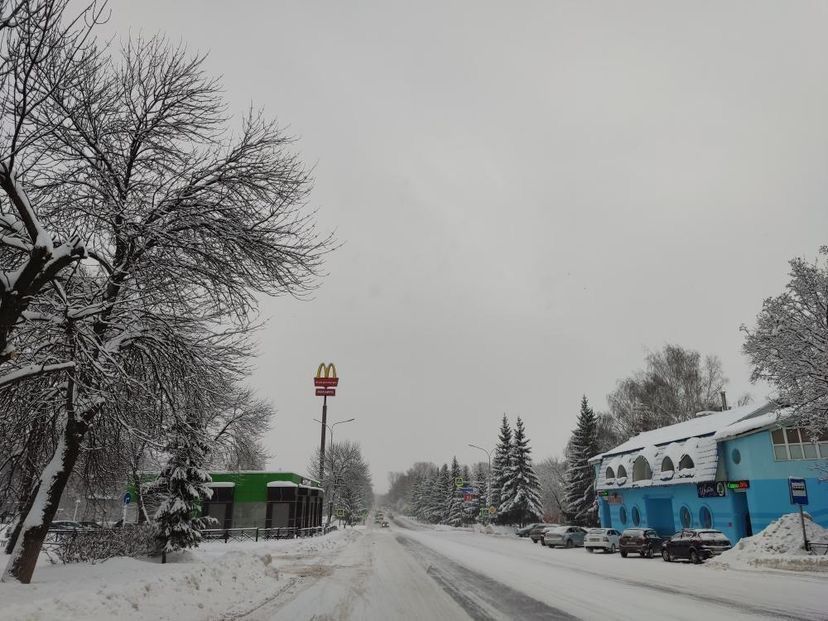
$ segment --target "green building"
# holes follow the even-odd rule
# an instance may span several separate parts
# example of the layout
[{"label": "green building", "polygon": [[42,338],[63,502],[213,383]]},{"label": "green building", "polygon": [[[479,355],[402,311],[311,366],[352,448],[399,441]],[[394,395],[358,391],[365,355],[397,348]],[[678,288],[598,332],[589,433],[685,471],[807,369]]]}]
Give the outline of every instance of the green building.
[{"label": "green building", "polygon": [[[215,518],[218,523],[210,528],[309,528],[322,526],[323,500],[323,491],[318,481],[291,472],[239,471],[210,472],[212,481],[209,485],[213,491],[211,499],[202,503],[202,514]],[[154,473],[141,477],[146,481],[158,476]],[[146,501],[151,504],[151,498]]]},{"label": "green building", "polygon": [[323,491],[318,482],[298,474],[289,472],[233,471],[233,472],[211,472],[213,493],[212,498],[203,504],[203,513],[219,520],[216,528],[247,528],[251,527],[270,528],[284,527],[297,528],[308,528],[322,526]]}]

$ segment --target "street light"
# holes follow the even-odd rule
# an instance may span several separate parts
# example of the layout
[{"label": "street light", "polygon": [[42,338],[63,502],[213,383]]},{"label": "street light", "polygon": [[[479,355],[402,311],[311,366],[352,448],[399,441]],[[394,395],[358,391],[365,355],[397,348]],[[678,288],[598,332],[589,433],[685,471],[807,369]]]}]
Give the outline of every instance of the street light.
[{"label": "street light", "polygon": [[487,493],[486,498],[487,512],[488,516],[488,506],[490,505],[491,483],[491,456],[490,451],[484,448],[474,444],[468,442],[468,446],[482,451],[487,454],[488,463],[487,478]]},{"label": "street light", "polygon": [[[357,419],[353,418],[344,420],[329,424],[318,419],[313,419],[314,421],[326,426],[330,433],[331,456],[333,461],[334,453],[333,428],[337,425],[352,422]],[[334,498],[330,498],[328,501],[329,513],[328,520],[328,524],[330,524],[332,515]],[[332,495],[335,496],[336,486],[336,478],[334,474],[334,480],[331,481],[331,487]],[[324,464],[322,464],[322,469],[320,473],[320,478],[324,480]]]}]

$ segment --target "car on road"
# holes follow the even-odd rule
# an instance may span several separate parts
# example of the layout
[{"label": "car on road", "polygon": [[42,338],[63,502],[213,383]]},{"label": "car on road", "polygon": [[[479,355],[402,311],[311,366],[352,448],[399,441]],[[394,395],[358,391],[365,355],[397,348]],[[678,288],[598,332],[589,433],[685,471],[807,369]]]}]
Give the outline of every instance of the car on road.
[{"label": "car on road", "polygon": [[584,545],[586,530],[577,526],[557,526],[559,527],[548,528],[544,531],[543,536],[542,545],[552,548],[555,547],[564,547],[568,548]]},{"label": "car on road", "polygon": [[390,525],[388,521],[384,521],[381,523],[381,527],[384,528],[388,528]]},{"label": "car on road", "polygon": [[84,526],[79,522],[66,520],[61,520],[59,521],[52,521],[48,528],[48,531],[53,532],[59,532],[72,531],[85,530]]},{"label": "car on road", "polygon": [[629,528],[623,531],[619,540],[618,548],[622,557],[626,558],[629,553],[638,553],[642,557],[653,558],[654,555],[660,554],[663,540],[655,530],[647,528]]},{"label": "car on road", "polygon": [[593,528],[588,530],[583,544],[586,550],[591,553],[597,549],[603,550],[605,552],[615,553],[618,548],[620,536],[620,532],[614,529],[608,528]]},{"label": "car on road", "polygon": [[720,531],[712,529],[683,529],[664,542],[661,553],[663,560],[668,562],[681,559],[688,560],[697,564],[716,555],[720,554],[732,547],[730,540]]},{"label": "car on road", "polygon": [[528,536],[534,544],[542,541],[544,531],[549,528],[560,526],[557,524],[540,523],[542,524],[537,524],[529,531]]},{"label": "car on road", "polygon": [[525,538],[529,536],[531,530],[539,526],[546,527],[550,525],[542,523],[533,523],[520,528],[515,529],[515,534],[519,537]]}]

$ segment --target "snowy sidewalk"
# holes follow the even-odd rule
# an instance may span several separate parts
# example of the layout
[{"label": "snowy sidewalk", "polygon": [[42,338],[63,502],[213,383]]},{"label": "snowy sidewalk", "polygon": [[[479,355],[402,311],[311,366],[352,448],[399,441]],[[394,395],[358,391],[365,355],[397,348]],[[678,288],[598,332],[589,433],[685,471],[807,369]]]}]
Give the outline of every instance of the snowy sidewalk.
[{"label": "snowy sidewalk", "polygon": [[[304,573],[313,573],[315,565],[323,565],[360,536],[359,530],[346,529],[315,538],[267,542],[221,543],[205,543],[197,550],[176,555],[174,562],[161,565],[157,559],[116,558],[94,565],[75,564],[61,565],[39,564],[31,585],[0,584],[0,621],[100,620],[117,618],[122,621],[154,619],[179,621],[230,618],[250,611],[291,588]],[[8,556],[0,555],[0,561],[4,566]]]}]

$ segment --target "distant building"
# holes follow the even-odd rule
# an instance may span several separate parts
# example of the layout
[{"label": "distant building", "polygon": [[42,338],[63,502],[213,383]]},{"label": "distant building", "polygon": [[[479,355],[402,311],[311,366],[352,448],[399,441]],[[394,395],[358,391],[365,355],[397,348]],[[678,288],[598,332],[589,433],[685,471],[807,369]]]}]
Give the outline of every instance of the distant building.
[{"label": "distant building", "polygon": [[[209,484],[213,491],[211,499],[202,503],[202,514],[215,518],[218,522],[210,528],[310,528],[322,525],[323,491],[318,481],[293,472],[235,471],[211,472],[212,483]],[[144,475],[149,481],[158,475]],[[152,498],[147,498],[148,505],[152,505]]]},{"label": "distant building", "polygon": [[596,469],[600,526],[620,529],[637,526],[652,528],[665,536],[684,528],[714,528],[722,531],[734,542],[761,530],[780,516],[798,510],[790,501],[788,479],[795,476],[806,479],[809,502],[805,509],[818,524],[828,527],[828,481],[820,480],[828,466],[828,434],[813,442],[795,426],[786,426],[786,411],[767,403],[716,412],[703,412],[694,419],[640,434],[591,460]]}]

